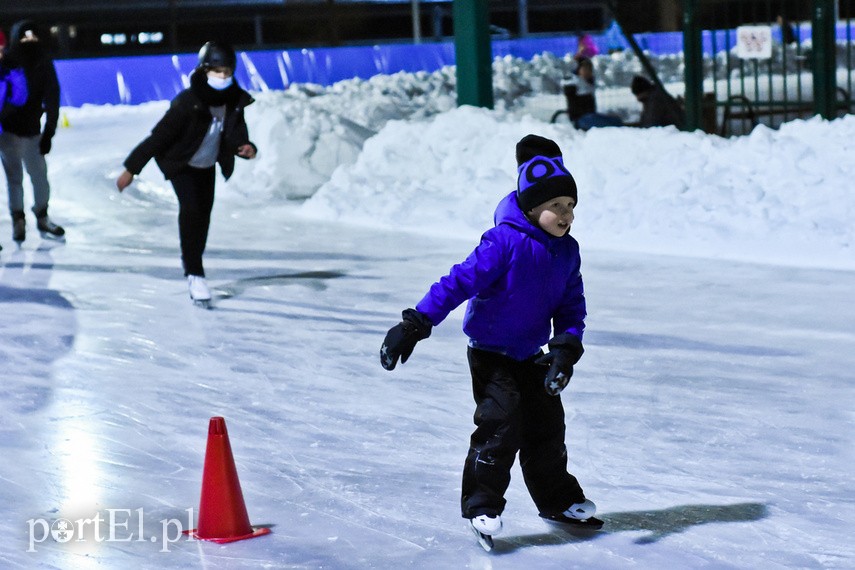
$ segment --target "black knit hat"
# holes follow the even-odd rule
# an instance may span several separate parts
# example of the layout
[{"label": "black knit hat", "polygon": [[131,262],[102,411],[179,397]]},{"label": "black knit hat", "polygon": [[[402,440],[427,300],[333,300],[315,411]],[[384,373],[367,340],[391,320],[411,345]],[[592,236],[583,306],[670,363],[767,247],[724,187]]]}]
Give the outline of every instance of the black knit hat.
[{"label": "black knit hat", "polygon": [[631,91],[633,95],[637,95],[641,93],[645,93],[653,88],[653,83],[644,77],[640,75],[635,75],[632,80],[631,85]]},{"label": "black knit hat", "polygon": [[537,135],[530,134],[522,138],[516,145],[516,158],[518,165],[517,198],[520,209],[526,212],[554,198],[561,196],[569,196],[578,202],[576,182],[564,165],[561,150],[554,141]]}]

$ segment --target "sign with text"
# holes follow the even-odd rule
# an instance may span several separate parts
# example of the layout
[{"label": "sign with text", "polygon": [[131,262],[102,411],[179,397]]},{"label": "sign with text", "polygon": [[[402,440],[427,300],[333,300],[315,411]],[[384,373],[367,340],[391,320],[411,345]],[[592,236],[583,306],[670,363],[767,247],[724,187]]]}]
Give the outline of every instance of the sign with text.
[{"label": "sign with text", "polygon": [[737,57],[744,59],[769,59],[772,55],[772,31],[770,26],[739,26],[736,31],[737,35],[736,52]]}]

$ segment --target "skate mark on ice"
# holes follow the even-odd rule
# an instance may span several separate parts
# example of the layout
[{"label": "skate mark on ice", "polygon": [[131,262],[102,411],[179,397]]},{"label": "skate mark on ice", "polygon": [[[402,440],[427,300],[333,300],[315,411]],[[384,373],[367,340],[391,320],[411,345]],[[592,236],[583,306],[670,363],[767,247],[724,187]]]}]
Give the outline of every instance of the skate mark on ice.
[{"label": "skate mark on ice", "polygon": [[658,335],[603,331],[588,331],[586,335],[587,344],[606,346],[615,346],[636,349],[670,349],[733,354],[738,354],[750,356],[799,356],[798,352],[774,348],[736,344],[723,344],[704,342],[671,335]]},{"label": "skate mark on ice", "polygon": [[[291,262],[304,261],[315,262],[320,259],[328,261],[365,262],[377,260],[376,256],[332,251],[307,250],[301,251],[279,251],[264,249],[205,249],[205,259],[215,259],[251,261],[272,261]],[[173,254],[173,250],[163,248],[166,256]]]},{"label": "skate mark on ice", "polygon": [[8,404],[4,410],[24,415],[36,413],[46,408],[53,401],[55,384],[55,362],[71,351],[78,333],[77,308],[61,291],[49,288],[54,269],[50,248],[41,244],[28,261],[23,251],[12,252],[9,263],[0,263],[0,334],[0,367],[3,381],[0,385],[0,401]]},{"label": "skate mark on ice", "polygon": [[248,289],[255,287],[282,286],[296,284],[301,284],[317,290],[322,290],[326,288],[324,281],[344,277],[346,273],[339,271],[306,271],[302,272],[289,273],[266,276],[259,276],[240,279],[215,287],[214,299],[227,299],[241,295]]}]

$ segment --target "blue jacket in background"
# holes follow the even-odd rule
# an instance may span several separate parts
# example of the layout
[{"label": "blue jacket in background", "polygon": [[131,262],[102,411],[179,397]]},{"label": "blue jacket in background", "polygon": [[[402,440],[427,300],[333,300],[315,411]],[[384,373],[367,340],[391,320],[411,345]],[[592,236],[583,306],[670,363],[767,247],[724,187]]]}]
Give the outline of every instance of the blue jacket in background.
[{"label": "blue jacket in background", "polygon": [[[0,121],[11,113],[15,112],[15,107],[21,107],[27,100],[28,93],[27,91],[26,78],[23,71],[19,68],[8,69],[0,63]],[[2,127],[0,127],[0,132],[2,132]]]},{"label": "blue jacket in background", "polygon": [[449,273],[434,284],[415,308],[437,326],[452,311],[468,298],[463,328],[473,347],[503,354],[517,360],[524,360],[537,354],[548,341],[552,327],[555,334],[570,333],[582,338],[586,308],[580,265],[579,244],[569,234],[559,238],[551,235],[529,222],[517,204],[516,193],[512,192],[498,204],[494,217],[495,226],[484,233],[478,246],[463,262],[452,267]]}]

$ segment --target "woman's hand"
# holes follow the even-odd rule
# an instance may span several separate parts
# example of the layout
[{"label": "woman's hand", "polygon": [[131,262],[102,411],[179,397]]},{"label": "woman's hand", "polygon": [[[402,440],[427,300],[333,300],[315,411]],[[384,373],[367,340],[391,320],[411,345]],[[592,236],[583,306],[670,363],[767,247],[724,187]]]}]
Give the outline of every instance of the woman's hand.
[{"label": "woman's hand", "polygon": [[126,187],[130,185],[134,178],[134,174],[127,170],[126,170],[117,178],[116,185],[119,191],[122,192]]},{"label": "woman's hand", "polygon": [[237,155],[243,158],[249,159],[253,159],[256,155],[256,151],[255,147],[251,144],[245,144],[238,147]]}]

